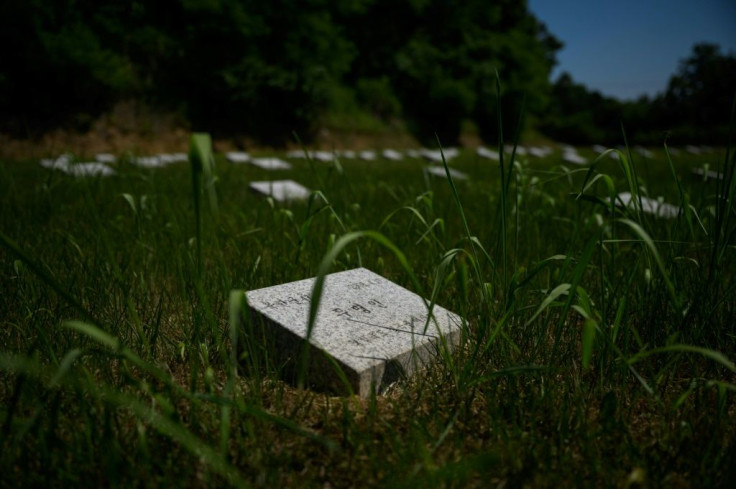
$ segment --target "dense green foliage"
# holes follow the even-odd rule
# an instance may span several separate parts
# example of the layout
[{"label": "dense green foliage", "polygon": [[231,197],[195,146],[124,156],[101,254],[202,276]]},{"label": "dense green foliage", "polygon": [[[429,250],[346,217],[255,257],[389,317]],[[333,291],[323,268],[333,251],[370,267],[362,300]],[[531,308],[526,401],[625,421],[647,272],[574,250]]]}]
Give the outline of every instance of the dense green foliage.
[{"label": "dense green foliage", "polygon": [[507,110],[514,127],[524,95],[529,113],[541,113],[548,101],[548,79],[559,44],[528,11],[524,2],[505,1],[492,4],[479,0],[465,2],[365,0],[333,3],[322,0],[265,2],[226,0],[141,2],[11,1],[0,7],[0,27],[4,35],[0,81],[1,129],[25,136],[62,124],[74,124],[81,129],[114,102],[128,97],[182,112],[195,129],[248,134],[272,143],[291,137],[292,129],[308,138],[324,116],[334,112],[352,117],[364,113],[386,123],[404,118],[418,138],[431,141],[437,131],[446,142],[456,141],[463,120],[475,120],[484,135],[495,138],[497,121],[495,106],[495,72],[506,80]]},{"label": "dense green foliage", "polygon": [[723,54],[717,45],[704,43],[695,45],[689,57],[683,60],[677,72],[671,77],[667,89],[653,99],[643,97],[636,101],[621,102],[588,89],[584,86],[576,83],[566,74],[561,75],[553,85],[550,109],[540,126],[540,130],[552,137],[577,143],[614,143],[621,138],[621,123],[625,124],[631,139],[643,144],[660,144],[666,140],[673,144],[706,143],[717,144],[727,140],[732,107],[736,98],[736,53]]},{"label": "dense green foliage", "polygon": [[736,57],[721,54],[715,45],[698,45],[673,78],[666,92],[655,99],[624,103],[593,93],[564,75],[552,84],[549,79],[561,43],[529,11],[524,1],[357,0],[335,2],[320,0],[264,2],[245,0],[166,0],[157,2],[8,0],[0,5],[0,132],[31,138],[57,126],[83,130],[118,101],[133,100],[180,115],[195,130],[213,131],[219,135],[246,135],[265,143],[278,144],[290,139],[295,130],[307,141],[323,126],[356,130],[403,127],[425,144],[432,143],[436,132],[447,144],[455,144],[465,123],[471,121],[484,141],[495,141],[498,134],[496,74],[504,81],[503,127],[516,132],[522,110],[530,124],[551,137],[571,142],[620,143],[620,123],[630,128],[634,142],[660,144],[667,134],[687,137],[686,143],[723,141],[736,79]]},{"label": "dense green foliage", "polygon": [[[661,148],[646,159],[624,152],[615,160],[604,155],[588,168],[566,168],[559,149],[544,159],[520,158],[502,168],[465,150],[451,164],[471,176],[452,189],[444,179],[426,179],[417,160],[327,163],[293,160],[294,168],[281,173],[323,193],[309,202],[280,205],[247,192],[247,182],[275,177],[256,167],[227,164],[218,156],[216,169],[208,167],[207,137],[197,136],[192,145],[193,164],[144,171],[121,158],[114,177],[86,179],[20,162],[0,162],[0,191],[5,198],[0,214],[0,332],[0,486],[266,486],[486,487],[491,486],[733,487],[735,458],[736,244],[734,157],[723,151],[669,158]],[[399,382],[386,394],[363,400],[302,391],[279,381],[279,365],[270,364],[240,328],[238,289],[253,289],[314,276],[344,235],[363,230],[376,230],[404,254],[408,268],[381,241],[367,237],[353,242],[326,263],[334,272],[362,265],[426,296],[436,290],[438,303],[466,317],[463,346],[411,380]],[[614,210],[605,198],[620,191],[663,198],[681,209],[677,219],[657,219],[636,208]],[[721,184],[690,177],[694,164],[715,166],[727,176]]]}]

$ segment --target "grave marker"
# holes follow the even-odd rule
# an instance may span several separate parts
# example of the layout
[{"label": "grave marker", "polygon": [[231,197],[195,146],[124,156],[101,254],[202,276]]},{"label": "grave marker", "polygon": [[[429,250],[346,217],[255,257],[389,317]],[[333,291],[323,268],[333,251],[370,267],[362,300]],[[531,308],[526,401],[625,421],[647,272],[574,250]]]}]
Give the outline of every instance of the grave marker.
[{"label": "grave marker", "polygon": [[458,156],[459,152],[456,148],[447,148],[442,151],[438,150],[421,149],[421,155],[430,161],[430,162],[440,164],[444,161],[442,159],[442,155],[444,152],[445,161],[449,162],[452,159]]},{"label": "grave marker", "polygon": [[270,170],[286,170],[292,168],[290,164],[284,161],[279,158],[252,158],[249,163],[260,168]]},{"label": "grave marker", "polygon": [[[443,166],[428,166],[430,167],[425,167],[425,171],[429,174],[433,175],[438,177],[447,178],[447,175]],[[469,177],[464,173],[452,168],[448,168],[450,175],[453,180],[465,180]]]},{"label": "grave marker", "polygon": [[692,175],[697,178],[705,182],[716,180],[723,180],[724,176],[722,173],[712,170],[708,169],[707,165],[703,168],[696,168],[692,170]]},{"label": "grave marker", "polygon": [[71,164],[73,159],[72,155],[68,154],[64,154],[59,157],[54,159],[43,159],[40,161],[40,165],[45,168],[60,170],[66,172]]},{"label": "grave marker", "polygon": [[[641,197],[641,209],[644,213],[667,219],[676,218],[679,214],[679,207],[657,200],[642,196]],[[626,207],[630,209],[635,209],[635,203],[631,193],[629,192],[623,192],[618,194],[615,201],[616,205],[620,207]]]},{"label": "grave marker", "polygon": [[397,161],[399,161],[403,159],[403,155],[397,151],[392,149],[385,149],[382,153],[383,158],[390,160]]},{"label": "grave marker", "polygon": [[563,153],[562,157],[564,161],[578,165],[583,165],[587,164],[587,160],[577,153],[575,149],[569,150],[566,149]]},{"label": "grave marker", "polygon": [[109,153],[101,153],[95,155],[95,159],[97,162],[104,163],[109,163],[107,164],[115,163],[116,159],[116,155]]},{"label": "grave marker", "polygon": [[477,155],[483,158],[499,161],[499,156],[497,151],[488,149],[487,147],[479,146],[476,150]]},{"label": "grave marker", "polygon": [[111,176],[116,174],[115,170],[103,163],[95,162],[90,162],[86,163],[70,164],[65,171],[70,174],[76,177],[97,176]]},{"label": "grave marker", "polygon": [[158,156],[161,162],[165,164],[175,163],[180,162],[188,162],[188,155],[185,153],[172,153],[170,154],[159,154]]},{"label": "grave marker", "polygon": [[276,365],[284,366],[285,373],[293,377],[297,374],[305,342],[309,341],[309,361],[306,372],[308,384],[320,389],[345,392],[345,385],[333,364],[338,364],[354,393],[364,397],[369,395],[373,389],[380,393],[392,382],[411,375],[431,360],[438,349],[445,345],[451,350],[459,343],[462,321],[459,316],[437,305],[433,305],[431,317],[428,313],[429,303],[416,294],[364,268],[359,268],[326,276],[318,312],[310,335],[308,331],[308,321],[314,278],[246,292],[246,297],[251,311],[252,341],[271,341],[270,351]]},{"label": "grave marker", "polygon": [[294,200],[303,200],[308,198],[310,194],[309,189],[292,180],[276,180],[274,181],[261,181],[251,182],[249,186],[252,190],[260,194],[272,197],[275,201],[284,202]]},{"label": "grave marker", "polygon": [[157,156],[145,156],[141,157],[132,158],[131,162],[135,165],[142,168],[160,168],[166,166],[166,163]]},{"label": "grave marker", "polygon": [[250,159],[249,153],[245,152],[229,152],[225,154],[228,162],[235,163],[247,163]]}]

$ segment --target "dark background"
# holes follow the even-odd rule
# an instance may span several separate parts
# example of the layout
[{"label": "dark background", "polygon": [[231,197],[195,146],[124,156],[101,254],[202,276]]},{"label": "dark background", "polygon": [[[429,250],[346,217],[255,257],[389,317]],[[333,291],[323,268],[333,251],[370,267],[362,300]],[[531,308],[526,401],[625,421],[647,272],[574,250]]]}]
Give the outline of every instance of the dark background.
[{"label": "dark background", "polygon": [[550,82],[550,75],[561,43],[520,1],[378,0],[333,1],[161,0],[156,2],[11,0],[0,3],[0,131],[16,138],[34,139],[59,126],[85,132],[95,119],[121,101],[133,100],[151,110],[177,114],[191,129],[211,132],[219,136],[243,135],[266,144],[279,145],[291,140],[293,130],[309,142],[321,127],[355,126],[362,129],[401,127],[423,143],[432,143],[436,132],[444,144],[455,144],[469,126],[487,143],[495,142],[499,133],[497,77],[502,87],[501,120],[506,140],[520,129],[569,143],[621,144],[623,123],[630,141],[638,144],[685,143],[726,144],[736,84],[736,57],[711,44],[697,44],[683,59],[664,92],[656,97],[623,102],[584,87],[565,73]]}]

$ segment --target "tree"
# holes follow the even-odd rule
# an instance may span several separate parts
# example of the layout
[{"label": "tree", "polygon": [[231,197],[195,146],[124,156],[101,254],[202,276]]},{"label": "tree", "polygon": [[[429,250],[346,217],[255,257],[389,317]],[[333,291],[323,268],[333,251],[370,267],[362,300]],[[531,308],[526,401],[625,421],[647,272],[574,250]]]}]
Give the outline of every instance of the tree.
[{"label": "tree", "polygon": [[676,74],[671,77],[666,92],[655,102],[656,106],[657,124],[662,131],[667,131],[688,142],[725,142],[733,102],[736,95],[736,56],[732,53],[723,55],[718,45],[703,42],[694,46],[690,57],[682,60]]}]

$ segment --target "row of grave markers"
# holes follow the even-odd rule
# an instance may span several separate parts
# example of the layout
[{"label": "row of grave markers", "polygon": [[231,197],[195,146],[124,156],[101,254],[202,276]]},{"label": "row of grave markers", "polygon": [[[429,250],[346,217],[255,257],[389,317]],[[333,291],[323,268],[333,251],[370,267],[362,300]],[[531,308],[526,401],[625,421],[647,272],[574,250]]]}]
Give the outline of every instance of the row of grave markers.
[{"label": "row of grave markers", "polygon": [[[364,268],[326,275],[318,309],[310,324],[310,310],[316,285],[316,277],[245,292],[249,312],[245,319],[245,341],[260,349],[280,367],[280,374],[287,380],[304,382],[306,387],[340,393],[352,393],[365,397],[385,392],[397,381],[411,377],[439,356],[450,354],[461,343],[466,324],[464,319],[452,312]],[[638,199],[642,212],[671,219],[679,214],[679,207],[646,197],[636,198],[624,191],[615,198],[617,206],[632,206]],[[269,188],[273,195],[275,182],[254,182],[264,194]],[[425,171],[444,176],[445,168],[431,165]],[[284,181],[284,193],[302,191],[293,189],[296,182]],[[568,159],[577,160],[577,152],[566,150]],[[708,177],[709,173],[706,167],[703,174]],[[273,162],[269,161],[267,166],[273,168]]]},{"label": "row of grave markers", "polygon": [[[71,155],[63,155],[59,158],[41,160],[42,166],[59,170],[74,176],[110,176],[115,174],[115,170],[107,164],[116,162],[116,157],[110,153],[97,154],[94,162],[74,163]],[[256,193],[270,197],[279,202],[307,199],[312,191],[295,181],[288,180],[257,181],[249,183],[249,188]],[[232,163],[247,163],[266,170],[287,170],[292,168],[291,164],[278,157],[265,157],[255,158],[244,152],[227,152],[226,159]],[[173,153],[154,156],[131,158],[131,163],[143,168],[161,168],[173,163],[187,161],[189,157],[184,153]],[[663,201],[641,196],[640,200],[642,212],[662,218],[676,218],[680,209]],[[454,147],[443,151],[423,149],[406,151],[409,157],[423,157],[433,163],[438,164],[452,160],[460,153]],[[448,173],[455,180],[467,180],[468,175],[458,170],[437,165],[431,165],[423,168],[425,176],[447,178]],[[286,154],[290,158],[308,157],[321,161],[333,161],[336,156],[351,157],[349,152],[334,153],[323,151],[309,152],[299,151]],[[562,146],[562,160],[578,165],[587,165],[587,160],[578,154],[573,146]],[[536,147],[526,148],[518,145],[515,152],[522,155],[529,154],[539,157],[548,156],[553,150],[549,147]],[[706,164],[704,168],[693,169],[693,175],[705,181],[723,179],[723,174],[710,170]],[[615,200],[616,206],[632,208],[635,204],[630,193],[624,192],[619,194]],[[475,151],[479,157],[498,160],[499,156],[497,152],[481,146]],[[384,150],[382,156],[388,159],[399,159],[402,154],[394,150]],[[375,157],[375,152],[360,152],[356,156],[369,160]],[[595,152],[602,152],[607,149],[602,146],[593,146]],[[699,151],[697,147],[688,147],[690,152]],[[510,153],[514,148],[507,146],[505,150]],[[618,157],[615,151],[609,154]]]}]

